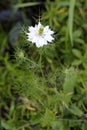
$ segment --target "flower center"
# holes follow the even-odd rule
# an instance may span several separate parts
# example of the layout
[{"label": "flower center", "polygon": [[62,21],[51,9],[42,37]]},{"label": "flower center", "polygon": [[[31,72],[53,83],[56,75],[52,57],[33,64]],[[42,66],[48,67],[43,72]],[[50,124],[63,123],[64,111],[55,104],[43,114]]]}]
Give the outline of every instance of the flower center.
[{"label": "flower center", "polygon": [[44,28],[42,27],[40,27],[38,31],[38,34],[41,35],[43,34]]}]

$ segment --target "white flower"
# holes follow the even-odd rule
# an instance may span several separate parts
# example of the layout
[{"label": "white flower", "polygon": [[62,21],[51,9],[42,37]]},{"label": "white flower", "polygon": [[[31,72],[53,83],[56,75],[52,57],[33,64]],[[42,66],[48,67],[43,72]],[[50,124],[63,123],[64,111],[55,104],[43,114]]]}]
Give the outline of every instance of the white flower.
[{"label": "white flower", "polygon": [[49,26],[45,26],[45,27],[39,22],[37,26],[36,24],[34,28],[33,26],[29,27],[28,31],[29,29],[29,33],[27,33],[28,39],[30,42],[35,43],[38,48],[44,46],[42,45],[47,45],[48,43],[53,41],[54,39],[52,36],[52,34],[54,34],[53,30],[52,32],[51,29],[50,30]]}]

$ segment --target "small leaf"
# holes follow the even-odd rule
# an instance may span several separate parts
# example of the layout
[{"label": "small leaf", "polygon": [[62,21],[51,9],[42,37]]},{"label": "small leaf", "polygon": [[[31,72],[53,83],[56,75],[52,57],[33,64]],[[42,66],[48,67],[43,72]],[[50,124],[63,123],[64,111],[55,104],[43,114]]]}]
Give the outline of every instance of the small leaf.
[{"label": "small leaf", "polygon": [[81,52],[79,50],[75,49],[72,50],[72,51],[75,56],[80,59],[82,58]]},{"label": "small leaf", "polygon": [[10,121],[9,122],[7,121],[2,120],[1,123],[2,127],[6,129],[7,130],[16,130],[16,129]]},{"label": "small leaf", "polygon": [[70,110],[74,115],[78,116],[82,116],[83,114],[83,113],[79,108],[74,105],[73,104],[71,108],[70,109]]},{"label": "small leaf", "polygon": [[73,35],[75,39],[76,38],[79,38],[80,37],[82,33],[81,30],[76,30]]},{"label": "small leaf", "polygon": [[83,62],[80,60],[74,60],[72,63],[72,65],[79,65]]}]

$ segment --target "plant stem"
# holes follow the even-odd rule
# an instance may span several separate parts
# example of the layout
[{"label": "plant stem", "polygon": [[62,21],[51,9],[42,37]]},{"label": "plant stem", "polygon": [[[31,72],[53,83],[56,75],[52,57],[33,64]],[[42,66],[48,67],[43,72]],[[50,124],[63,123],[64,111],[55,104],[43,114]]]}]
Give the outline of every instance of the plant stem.
[{"label": "plant stem", "polygon": [[42,66],[42,59],[43,51],[41,47],[40,53],[40,57],[39,61],[40,65],[40,69],[42,77],[44,78],[44,76]]}]

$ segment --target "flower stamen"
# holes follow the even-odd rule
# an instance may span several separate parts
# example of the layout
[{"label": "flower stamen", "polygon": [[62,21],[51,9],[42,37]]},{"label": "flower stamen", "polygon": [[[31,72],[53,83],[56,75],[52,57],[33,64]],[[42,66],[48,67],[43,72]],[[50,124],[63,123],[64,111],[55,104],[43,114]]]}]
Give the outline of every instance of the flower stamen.
[{"label": "flower stamen", "polygon": [[38,34],[41,35],[43,34],[44,28],[42,27],[40,27],[38,31]]}]

